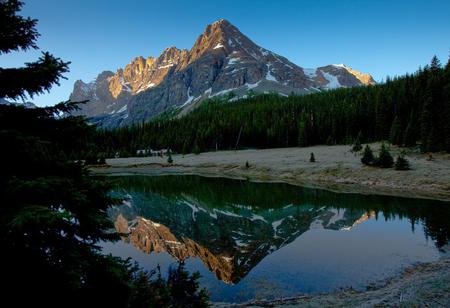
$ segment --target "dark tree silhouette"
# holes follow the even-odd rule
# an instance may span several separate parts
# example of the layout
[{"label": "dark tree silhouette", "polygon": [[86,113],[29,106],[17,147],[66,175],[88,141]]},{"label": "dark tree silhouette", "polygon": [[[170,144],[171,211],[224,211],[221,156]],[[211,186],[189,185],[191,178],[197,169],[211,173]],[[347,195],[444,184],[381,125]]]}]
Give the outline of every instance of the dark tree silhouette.
[{"label": "dark tree silhouette", "polygon": [[[35,62],[25,64],[25,67],[17,68],[0,68],[0,98],[6,97],[11,99],[22,98],[27,94],[31,97],[36,94],[40,94],[45,91],[49,91],[52,85],[58,84],[64,73],[68,72],[68,66],[71,62],[64,62],[47,52],[43,52],[43,55]],[[24,3],[16,0],[8,0],[6,1],[0,1],[0,53],[8,53],[14,51],[33,49],[37,49],[36,40],[39,35],[35,28],[37,20],[17,15]]]},{"label": "dark tree silhouette", "polygon": [[374,161],[374,157],[373,152],[369,145],[366,145],[364,149],[362,159],[361,157],[361,162],[365,165],[372,165]]},{"label": "dark tree silhouette", "polygon": [[401,153],[401,154],[397,156],[395,163],[395,169],[398,170],[409,170],[410,168],[410,166],[409,161],[405,158],[405,154],[403,153]]},{"label": "dark tree silhouette", "polygon": [[375,159],[374,164],[375,165],[382,168],[389,168],[393,166],[394,162],[393,158],[390,153],[388,148],[385,143],[382,143],[378,157]]},{"label": "dark tree silhouette", "polygon": [[[29,109],[19,106],[0,105],[0,161],[1,165],[0,182],[0,245],[2,249],[0,269],[5,284],[2,290],[2,300],[16,307],[129,307],[143,298],[147,299],[147,307],[160,306],[159,294],[168,294],[169,304],[177,299],[171,297],[171,286],[162,279],[152,280],[150,276],[139,271],[126,260],[102,254],[99,246],[101,242],[118,240],[118,234],[112,231],[114,226],[106,214],[107,209],[118,201],[109,196],[110,185],[92,177],[80,159],[95,148],[91,142],[95,128],[86,124],[82,117],[60,117],[59,115],[77,108],[77,103],[63,102],[53,107]],[[1,97],[17,98],[40,93],[57,83],[67,69],[67,64],[46,53],[38,62],[30,64],[25,68],[0,70]],[[22,4],[16,0],[0,1],[0,49],[4,52],[37,48],[35,41],[38,34],[35,29],[36,20],[26,19],[16,15]],[[191,276],[183,274],[193,287],[198,287],[198,274]],[[190,297],[206,306],[207,298],[203,291],[201,299]]]}]

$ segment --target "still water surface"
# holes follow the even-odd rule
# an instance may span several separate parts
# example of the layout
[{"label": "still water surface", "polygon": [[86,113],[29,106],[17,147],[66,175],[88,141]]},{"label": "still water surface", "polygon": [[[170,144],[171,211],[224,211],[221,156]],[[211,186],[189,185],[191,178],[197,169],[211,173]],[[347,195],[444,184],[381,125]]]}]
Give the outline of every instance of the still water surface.
[{"label": "still water surface", "polygon": [[436,201],[337,193],[282,184],[253,183],[246,181],[188,176],[126,176],[113,178],[114,188],[113,194],[124,198],[123,204],[111,208],[109,214],[117,230],[127,234],[120,242],[104,244],[104,252],[123,257],[130,257],[138,262],[145,270],[151,270],[160,264],[163,274],[179,260],[184,260],[189,271],[199,271],[202,275],[201,284],[207,288],[213,301],[237,302],[255,298],[269,298],[294,295],[306,292],[322,292],[344,287],[363,289],[371,282],[376,282],[398,273],[405,267],[418,262],[429,262],[439,259],[448,249],[448,241],[450,237],[450,204]]}]

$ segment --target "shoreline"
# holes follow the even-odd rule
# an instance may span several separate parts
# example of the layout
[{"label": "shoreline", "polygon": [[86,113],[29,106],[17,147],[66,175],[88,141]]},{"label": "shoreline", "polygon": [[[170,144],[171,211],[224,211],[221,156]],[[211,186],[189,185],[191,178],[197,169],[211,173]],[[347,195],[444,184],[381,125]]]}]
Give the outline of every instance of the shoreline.
[{"label": "shoreline", "polygon": [[448,307],[450,304],[450,259],[443,256],[440,260],[429,263],[421,263],[404,269],[401,274],[394,276],[374,285],[369,285],[365,291],[357,291],[353,289],[346,289],[314,294],[302,294],[288,298],[253,300],[242,303],[226,303],[212,302],[213,307],[330,307],[439,307]]},{"label": "shoreline", "polygon": [[[219,177],[246,180],[254,182],[285,183],[298,186],[329,190],[334,192],[367,194],[450,201],[450,154],[434,153],[432,161],[427,160],[428,155],[408,151],[407,156],[413,170],[401,171],[364,166],[360,161],[360,156],[350,153],[350,146],[334,145],[336,146],[319,146],[300,148],[288,148],[253,150],[223,151],[183,155],[173,155],[173,164],[167,163],[167,157],[137,157],[108,159],[105,166],[92,166],[91,171],[96,175],[196,175],[208,177]],[[392,146],[391,151],[394,158],[403,150]],[[309,153],[314,153],[316,157],[316,163],[309,162]],[[380,144],[370,144],[376,153]],[[246,162],[250,165],[247,169]]]},{"label": "shoreline", "polygon": [[[407,156],[413,170],[403,171],[368,167],[361,164],[360,156],[350,153],[350,146],[318,146],[303,148],[292,148],[211,152],[185,155],[172,155],[174,163],[169,164],[166,157],[137,157],[108,159],[106,165],[90,167],[93,174],[113,176],[130,175],[149,175],[154,176],[177,175],[195,175],[207,177],[219,177],[269,183],[282,183],[343,193],[352,193],[438,200],[450,202],[450,154],[436,153],[430,162],[427,155],[408,151]],[[369,285],[365,291],[356,291],[352,289],[342,289],[316,294],[302,294],[288,298],[253,300],[242,303],[224,303],[212,302],[213,307],[344,307],[401,306],[430,306],[443,307],[450,305],[450,248],[448,244],[438,261],[427,263],[421,263],[408,267],[398,274],[379,282]],[[391,153],[394,158],[403,150],[396,147],[391,147]],[[316,156],[316,163],[308,162],[311,151]],[[376,154],[380,144],[370,144]],[[248,169],[245,162],[249,163]]]}]

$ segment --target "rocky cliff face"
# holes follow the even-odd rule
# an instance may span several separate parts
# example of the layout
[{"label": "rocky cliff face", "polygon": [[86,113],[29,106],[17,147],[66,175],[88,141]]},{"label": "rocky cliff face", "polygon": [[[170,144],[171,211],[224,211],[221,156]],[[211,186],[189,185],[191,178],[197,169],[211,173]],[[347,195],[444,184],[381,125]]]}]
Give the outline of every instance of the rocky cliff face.
[{"label": "rocky cliff face", "polygon": [[233,92],[239,96],[244,96],[250,90],[257,92],[274,91],[284,95],[292,93],[302,94],[340,87],[348,87],[375,83],[370,75],[360,73],[344,65],[330,65],[313,69],[303,69],[285,58],[257,45],[226,20],[222,19],[207,26],[203,34],[198,37],[193,47],[189,50],[180,50],[174,47],[166,48],[158,58],[150,58],[137,57],[123,69],[119,69],[116,73],[103,72],[92,82],[87,84],[79,80],[75,84],[70,100],[90,100],[82,109],[80,113],[92,118],[94,122],[106,127],[114,127],[150,119],[172,108],[188,109],[192,106],[208,98]]}]

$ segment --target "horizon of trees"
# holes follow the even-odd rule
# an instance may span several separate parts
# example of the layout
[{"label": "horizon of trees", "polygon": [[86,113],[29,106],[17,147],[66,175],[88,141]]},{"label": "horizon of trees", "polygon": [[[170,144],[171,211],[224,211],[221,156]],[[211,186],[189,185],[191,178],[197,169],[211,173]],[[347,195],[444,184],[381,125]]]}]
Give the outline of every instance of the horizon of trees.
[{"label": "horizon of trees", "polygon": [[201,151],[226,150],[241,148],[263,148],[305,146],[321,144],[350,144],[359,137],[363,143],[386,140],[395,145],[411,147],[418,146],[423,152],[445,151],[450,152],[450,60],[443,68],[437,57],[433,57],[431,63],[415,73],[393,78],[388,78],[384,84],[330,90],[302,96],[294,95],[283,97],[276,94],[262,94],[228,103],[229,96],[207,100],[199,107],[183,117],[170,117],[164,116],[147,122],[110,130],[98,129],[93,142],[97,145],[99,151],[111,157],[118,151],[122,156],[135,155],[137,149],[155,149],[168,148],[179,153],[197,153]]}]

